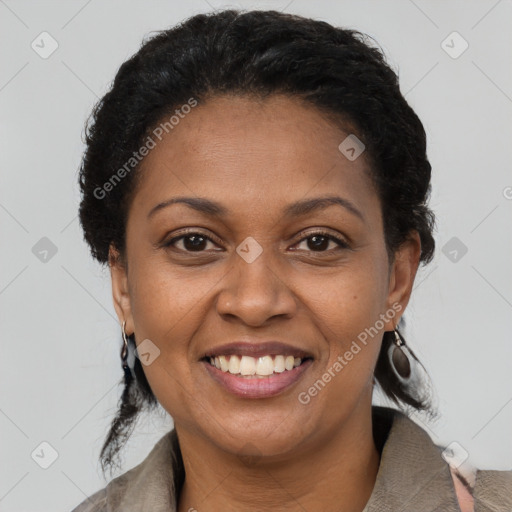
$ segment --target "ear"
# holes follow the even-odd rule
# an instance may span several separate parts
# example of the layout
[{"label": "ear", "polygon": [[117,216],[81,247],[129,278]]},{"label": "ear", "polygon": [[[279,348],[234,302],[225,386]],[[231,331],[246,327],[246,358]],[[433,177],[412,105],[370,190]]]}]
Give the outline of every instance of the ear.
[{"label": "ear", "polygon": [[395,253],[395,257],[390,272],[387,305],[388,310],[393,309],[398,313],[395,318],[389,320],[386,324],[386,330],[392,331],[397,325],[399,320],[406,308],[410,298],[421,255],[421,238],[416,230],[411,232],[410,236],[400,247]]},{"label": "ear", "polygon": [[131,309],[127,270],[127,266],[121,257],[115,246],[111,243],[109,249],[109,264],[111,275],[113,300],[115,309],[121,325],[126,320],[125,333],[130,336],[134,331],[134,326]]}]

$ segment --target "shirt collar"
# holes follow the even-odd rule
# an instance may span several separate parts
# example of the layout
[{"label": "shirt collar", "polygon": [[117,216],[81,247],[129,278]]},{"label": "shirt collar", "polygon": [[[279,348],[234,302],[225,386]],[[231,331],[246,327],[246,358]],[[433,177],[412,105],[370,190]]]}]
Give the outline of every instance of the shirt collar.
[{"label": "shirt collar", "polygon": [[381,452],[381,459],[374,488],[363,512],[406,511],[412,510],[454,512],[460,512],[449,467],[442,455],[442,448],[436,445],[425,430],[403,413],[394,409],[377,406],[372,406],[374,436],[386,435],[386,424],[391,424]]}]

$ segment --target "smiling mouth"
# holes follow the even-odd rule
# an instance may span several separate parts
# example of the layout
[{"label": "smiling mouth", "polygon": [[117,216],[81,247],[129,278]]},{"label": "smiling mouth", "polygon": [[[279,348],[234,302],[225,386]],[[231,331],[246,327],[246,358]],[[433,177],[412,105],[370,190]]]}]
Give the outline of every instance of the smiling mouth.
[{"label": "smiling mouth", "polygon": [[284,355],[267,355],[259,357],[231,355],[223,355],[212,357],[206,357],[201,360],[223,372],[231,374],[235,376],[247,378],[266,378],[290,372],[312,358],[310,357],[302,358],[282,354]]}]

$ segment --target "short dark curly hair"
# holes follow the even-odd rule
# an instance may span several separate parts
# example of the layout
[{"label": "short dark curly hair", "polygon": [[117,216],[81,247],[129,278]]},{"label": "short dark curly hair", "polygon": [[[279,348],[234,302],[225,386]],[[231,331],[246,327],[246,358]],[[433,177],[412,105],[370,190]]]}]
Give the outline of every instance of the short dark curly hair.
[{"label": "short dark curly hair", "polygon": [[[80,168],[79,181],[82,196],[79,211],[79,218],[93,257],[103,264],[109,263],[109,247],[112,242],[123,260],[125,253],[125,233],[127,213],[140,178],[139,165],[107,190],[105,185],[119,169],[123,168],[158,123],[192,98],[200,104],[217,95],[228,94],[264,98],[274,94],[283,94],[309,103],[344,127],[348,126],[365,145],[367,157],[371,163],[371,175],[380,199],[386,246],[391,261],[396,250],[416,230],[421,240],[421,263],[431,262],[435,246],[433,235],[435,218],[427,203],[430,193],[431,166],[426,155],[426,135],[422,123],[401,94],[397,75],[388,65],[381,49],[373,44],[370,37],[358,31],[334,27],[325,22],[274,11],[223,10],[213,13],[196,15],[170,29],[158,32],[143,43],[138,52],[121,65],[109,91],[96,105],[86,126],[86,148]],[[126,378],[118,414],[114,419],[100,455],[103,471],[107,465],[112,469],[113,460],[130,434],[139,411],[158,404],[137,357],[134,366],[135,379]],[[385,332],[374,378],[389,398],[417,409],[431,410],[430,400],[418,400],[394,378],[385,354],[393,340],[393,332]],[[131,334],[128,345],[135,349],[135,337]]]}]

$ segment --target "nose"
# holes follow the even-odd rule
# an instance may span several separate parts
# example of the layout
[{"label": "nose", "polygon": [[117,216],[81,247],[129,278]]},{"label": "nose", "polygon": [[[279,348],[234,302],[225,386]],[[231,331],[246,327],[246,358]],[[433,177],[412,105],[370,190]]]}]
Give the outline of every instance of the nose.
[{"label": "nose", "polygon": [[217,304],[217,312],[227,320],[238,320],[253,327],[263,325],[273,318],[278,316],[288,319],[294,316],[297,306],[295,295],[286,282],[287,278],[276,263],[272,264],[270,250],[266,249],[254,261],[248,262],[236,252],[233,256],[234,260],[230,269],[223,281],[224,285],[218,295]]}]

